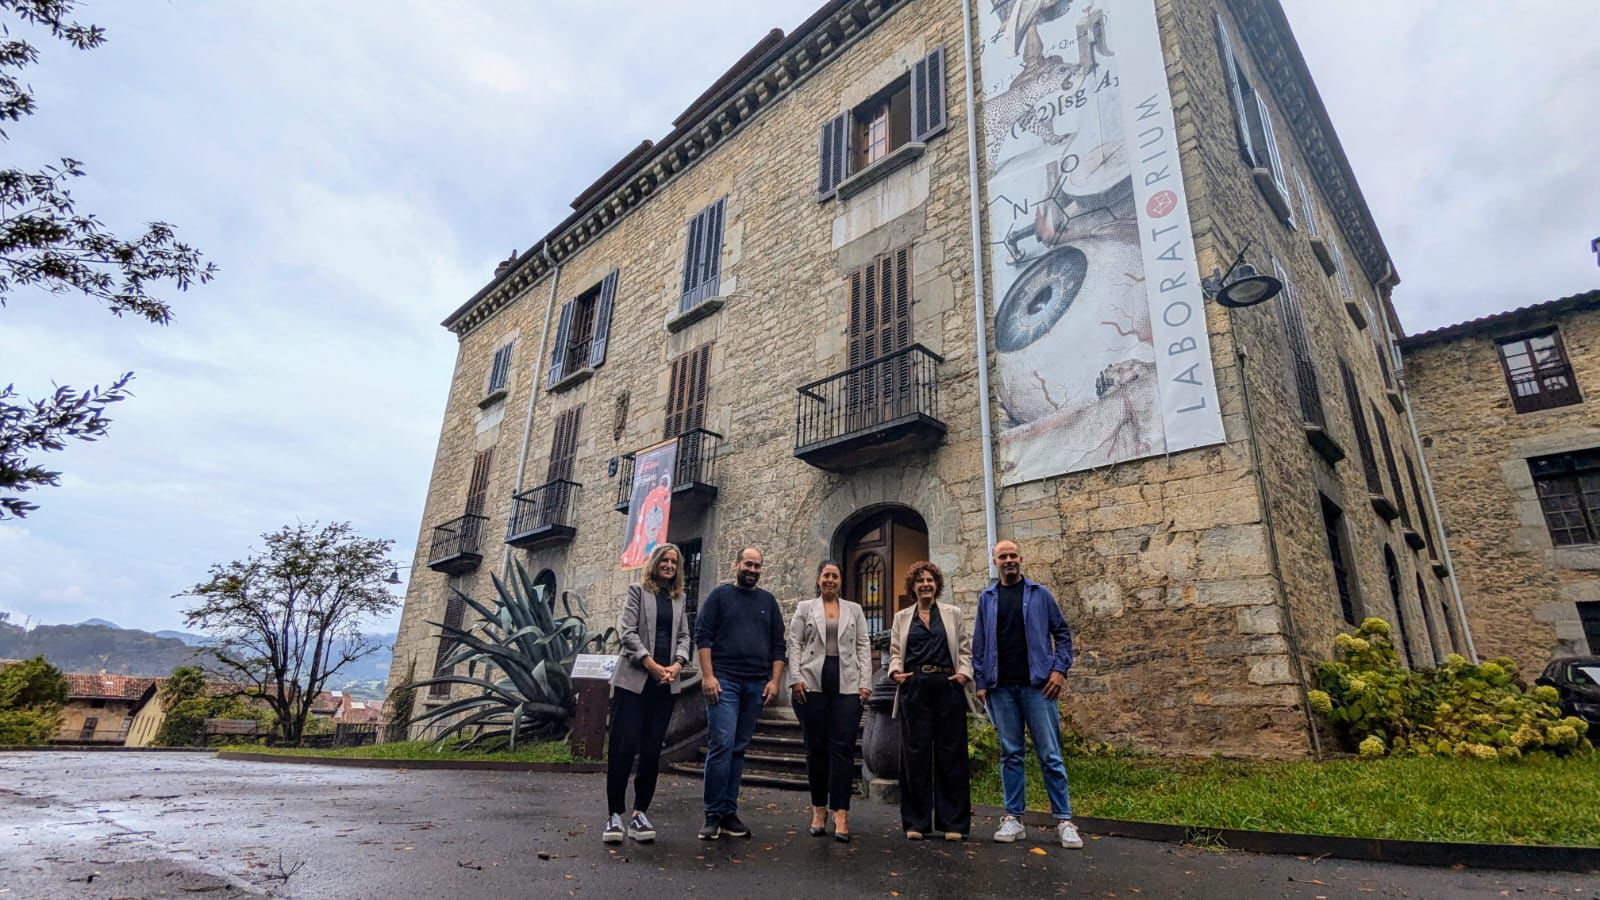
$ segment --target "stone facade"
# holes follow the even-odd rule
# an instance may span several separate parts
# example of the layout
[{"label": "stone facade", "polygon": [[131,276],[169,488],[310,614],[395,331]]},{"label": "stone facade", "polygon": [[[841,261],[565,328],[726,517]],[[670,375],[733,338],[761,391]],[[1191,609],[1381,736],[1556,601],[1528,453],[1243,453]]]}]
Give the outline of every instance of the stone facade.
[{"label": "stone facade", "polygon": [[[1542,507],[1529,460],[1600,448],[1600,417],[1590,401],[1600,382],[1600,292],[1592,292],[1409,337],[1402,344],[1418,427],[1441,504],[1455,571],[1480,656],[1513,658],[1526,678],[1534,678],[1552,656],[1600,653],[1585,634],[1579,604],[1600,604],[1600,547],[1591,538],[1557,546]],[[1500,341],[1542,333],[1557,332],[1577,390],[1572,402],[1519,412],[1514,404],[1500,350]]]},{"label": "stone facade", "polygon": [[[787,605],[810,595],[814,562],[840,551],[843,532],[870,511],[906,507],[925,523],[929,556],[944,569],[954,601],[970,605],[988,579],[977,362],[963,36],[960,0],[835,1],[745,74],[731,74],[670,138],[644,151],[643,162],[598,188],[575,215],[446,320],[461,342],[390,679],[431,666],[450,588],[481,596],[512,560],[582,596],[598,619],[608,620],[633,573],[619,570],[625,518],[614,511],[613,460],[663,440],[672,360],[711,344],[705,427],[721,435],[714,501],[701,514],[672,520],[671,540],[704,542],[703,591],[724,578],[737,548],[754,543],[768,553],[763,583]],[[1349,455],[1332,465],[1308,443],[1277,303],[1234,312],[1206,306],[1227,442],[1216,446],[999,489],[997,532],[1020,542],[1029,574],[1053,588],[1076,632],[1080,653],[1067,706],[1083,728],[1112,741],[1177,752],[1289,757],[1313,751],[1315,739],[1303,702],[1305,676],[1348,622],[1341,612],[1318,493],[1344,509],[1356,616],[1393,614],[1381,548],[1390,547],[1399,565],[1400,602],[1415,623],[1449,596],[1422,552],[1370,504],[1337,366],[1346,361],[1363,397],[1386,410],[1395,449],[1422,461],[1387,391],[1378,355],[1390,351],[1392,269],[1274,0],[1161,0],[1157,3],[1200,271],[1224,270],[1249,240],[1248,258],[1267,272],[1275,259],[1300,292],[1327,415],[1326,434]],[[939,446],[832,473],[795,458],[796,387],[847,369],[848,275],[883,252],[910,247],[911,339],[938,354],[939,416],[947,430]],[[949,129],[928,139],[915,159],[847,197],[817,200],[819,126],[867,99],[940,45],[945,52]],[[1313,251],[1304,221],[1291,228],[1272,210],[1241,157],[1212,19],[1219,12],[1237,36],[1239,57],[1270,98],[1284,163],[1307,181],[1324,241],[1348,258],[1349,301]],[[570,541],[528,551],[498,544],[516,492],[544,483],[557,416],[582,405],[572,480],[581,483]],[[605,363],[546,390],[561,306],[615,270],[620,274]],[[491,524],[477,571],[449,577],[427,569],[433,527],[462,515],[475,454],[496,447],[484,513]],[[718,310],[680,329],[675,322],[690,218],[726,197]],[[515,341],[507,396],[482,405],[495,350]],[[1411,653],[1419,664],[1460,644],[1459,628],[1427,639],[1417,625]]]}]

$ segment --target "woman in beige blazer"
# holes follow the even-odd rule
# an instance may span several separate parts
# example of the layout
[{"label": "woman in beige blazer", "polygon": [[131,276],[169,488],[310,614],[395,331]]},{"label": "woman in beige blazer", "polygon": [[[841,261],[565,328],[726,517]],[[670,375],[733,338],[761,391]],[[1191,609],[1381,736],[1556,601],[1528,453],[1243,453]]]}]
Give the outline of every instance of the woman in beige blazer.
[{"label": "woman in beige blazer", "polygon": [[913,563],[906,578],[906,590],[917,602],[895,614],[891,632],[889,675],[898,683],[895,713],[900,722],[902,745],[900,783],[902,825],[908,839],[919,840],[936,830],[952,841],[962,840],[971,829],[970,772],[967,751],[967,686],[972,680],[971,632],[964,625],[960,607],[936,601],[943,588],[942,571],[930,561]]},{"label": "woman in beige blazer", "polygon": [[[646,814],[657,784],[661,750],[679,691],[683,689],[678,677],[690,658],[690,635],[685,606],[680,552],[673,544],[659,544],[649,556],[640,582],[629,586],[617,624],[622,647],[611,682],[613,689],[607,775],[608,820],[602,836],[605,843],[621,843],[626,836],[645,843],[655,839],[655,829]],[[634,782],[635,808],[625,826],[623,820],[627,782],[637,756],[639,768]]]},{"label": "woman in beige blazer", "polygon": [[835,840],[849,842],[848,814],[854,779],[854,750],[860,727],[862,704],[870,693],[871,660],[868,627],[861,605],[841,598],[842,575],[840,565],[829,559],[818,566],[816,581],[818,597],[798,603],[789,624],[786,641],[794,708],[802,724],[812,805],[811,836],[824,836],[827,811],[833,810]]}]

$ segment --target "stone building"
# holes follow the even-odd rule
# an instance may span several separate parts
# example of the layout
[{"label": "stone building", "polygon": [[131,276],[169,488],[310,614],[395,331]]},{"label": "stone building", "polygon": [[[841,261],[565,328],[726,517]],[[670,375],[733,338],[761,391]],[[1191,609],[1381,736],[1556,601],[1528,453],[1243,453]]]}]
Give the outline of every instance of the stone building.
[{"label": "stone building", "polygon": [[[450,587],[481,597],[513,561],[607,620],[634,573],[620,567],[640,451],[671,442],[669,539],[685,549],[698,594],[725,577],[737,548],[754,543],[768,554],[763,581],[786,605],[812,595],[811,573],[821,557],[843,562],[847,591],[881,624],[905,601],[902,574],[920,557],[940,564],[955,602],[971,604],[987,579],[990,535],[1018,540],[1030,575],[1053,587],[1079,639],[1068,708],[1082,728],[1108,740],[1178,752],[1276,756],[1310,753],[1316,739],[1303,699],[1311,666],[1330,655],[1334,636],[1369,614],[1395,621],[1418,666],[1467,643],[1447,583],[1392,345],[1396,272],[1276,0],[1129,0],[1108,13],[1072,0],[976,2],[969,37],[961,0],[833,0],[791,33],[772,32],[678,117],[666,138],[643,144],[576,196],[571,214],[443,321],[460,345],[390,679],[444,658],[437,622],[463,618]],[[1210,298],[1238,258],[1285,284],[1271,302],[1230,312]]]},{"label": "stone building", "polygon": [[1407,380],[1415,401],[1417,426],[1439,497],[1456,577],[1481,657],[1512,657],[1531,680],[1552,656],[1600,654],[1600,418],[1591,402],[1600,385],[1600,291],[1591,291],[1410,336],[1401,342]]}]

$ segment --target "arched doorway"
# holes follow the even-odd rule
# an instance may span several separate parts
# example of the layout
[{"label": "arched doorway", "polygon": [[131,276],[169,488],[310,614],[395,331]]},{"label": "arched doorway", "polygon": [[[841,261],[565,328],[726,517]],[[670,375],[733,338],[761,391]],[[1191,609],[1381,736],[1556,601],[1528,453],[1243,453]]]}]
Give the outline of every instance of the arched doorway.
[{"label": "arched doorway", "polygon": [[845,522],[835,535],[834,549],[844,571],[844,597],[861,604],[873,635],[886,630],[896,612],[911,601],[903,595],[904,578],[912,563],[929,558],[928,528],[922,516],[907,506],[887,505],[860,511]]},{"label": "arched doorway", "polygon": [[1399,653],[1401,664],[1408,668],[1413,668],[1411,657],[1411,647],[1407,629],[1401,576],[1396,558],[1391,549],[1385,545],[1384,556],[1388,584],[1395,613],[1396,648]]}]

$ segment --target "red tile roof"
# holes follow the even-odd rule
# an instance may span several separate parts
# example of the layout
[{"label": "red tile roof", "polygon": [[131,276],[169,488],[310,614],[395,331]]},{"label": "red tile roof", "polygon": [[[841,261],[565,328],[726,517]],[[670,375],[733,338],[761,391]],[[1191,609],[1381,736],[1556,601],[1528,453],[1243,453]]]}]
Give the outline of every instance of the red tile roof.
[{"label": "red tile roof", "polygon": [[135,701],[158,679],[148,677],[96,674],[69,673],[64,675],[69,687],[69,700],[88,699],[109,699]]},{"label": "red tile roof", "polygon": [[1438,343],[1477,332],[1506,329],[1511,330],[1540,325],[1561,313],[1600,308],[1600,290],[1593,290],[1485,316],[1404,337],[1398,340],[1402,350]]}]

